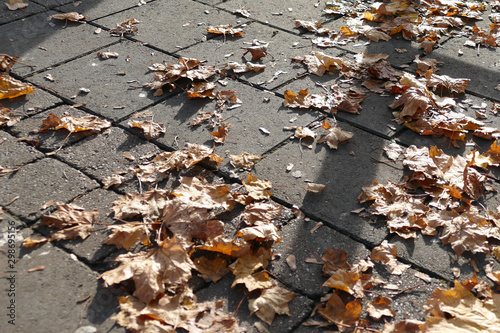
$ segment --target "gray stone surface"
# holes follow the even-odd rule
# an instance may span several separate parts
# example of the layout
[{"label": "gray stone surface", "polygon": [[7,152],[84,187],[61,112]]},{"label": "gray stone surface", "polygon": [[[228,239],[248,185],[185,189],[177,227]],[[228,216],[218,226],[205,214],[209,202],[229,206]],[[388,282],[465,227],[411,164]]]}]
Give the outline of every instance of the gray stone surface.
[{"label": "gray stone surface", "polygon": [[[23,76],[30,74],[36,73],[46,68],[71,59],[116,41],[105,34],[94,34],[95,27],[87,24],[76,22],[67,22],[54,19],[49,21],[48,17],[57,13],[54,11],[48,11],[32,16],[21,21],[23,23],[15,22],[0,26],[0,45],[2,45],[2,52],[10,55],[19,57],[19,61],[34,67],[18,64],[13,67],[12,72]],[[50,81],[44,80],[39,83],[43,86]]]},{"label": "gray stone surface", "polygon": [[15,173],[0,178],[0,205],[4,205],[14,198],[20,197],[7,207],[10,212],[15,216],[32,221],[41,215],[40,207],[49,200],[60,201],[69,201],[79,194],[84,193],[98,186],[98,184],[81,173],[54,159],[46,158],[32,164],[28,164]]},{"label": "gray stone surface", "polygon": [[[95,0],[72,1],[64,0],[50,0],[48,3],[60,5],[55,9],[65,12],[77,11],[83,15],[87,15],[86,21],[93,21],[100,18],[129,8],[138,6],[140,0],[113,0],[109,1]],[[151,3],[151,0],[146,1]]]},{"label": "gray stone surface", "polygon": [[[46,10],[44,7],[39,5],[35,3],[30,2],[28,7],[21,9],[12,11],[8,9],[5,5],[0,6],[0,25],[5,23],[22,19],[29,16]],[[2,48],[6,45],[2,43]]]},{"label": "gray stone surface", "polygon": [[[77,103],[86,103],[86,107],[90,109],[104,117],[116,120],[126,116],[159,100],[168,96],[168,91],[161,97],[153,97],[153,92],[141,87],[142,85],[153,80],[153,74],[148,68],[152,62],[178,62],[174,58],[160,53],[138,44],[124,40],[119,44],[101,50],[101,52],[110,51],[119,53],[119,57],[105,60],[101,60],[95,52],[43,73],[33,76],[29,80],[50,88],[67,98],[77,95],[73,100]],[[54,77],[55,82],[48,81],[43,77],[48,73]],[[90,93],[78,93],[81,87],[89,89]],[[114,73],[126,72],[126,75],[118,75]],[[78,77],[75,77],[75,73],[79,73]],[[99,76],[99,80],[94,79]]]},{"label": "gray stone surface", "polygon": [[[313,149],[309,149],[299,144],[297,139],[279,149],[255,165],[255,174],[260,178],[265,178],[271,180],[274,187],[272,191],[274,196],[289,203],[297,205],[305,212],[312,214],[319,219],[370,243],[379,244],[386,235],[385,227],[369,224],[366,219],[350,212],[361,207],[357,200],[363,186],[371,184],[375,180],[382,183],[390,179],[396,182],[400,180],[403,175],[401,170],[396,167],[377,162],[387,158],[382,156],[384,140],[356,129],[344,123],[339,123],[343,130],[354,132],[354,136],[348,143],[340,144],[338,150],[332,150],[325,144],[316,144]],[[311,193],[306,191],[307,182],[325,184],[326,188],[320,193]],[[286,168],[290,162],[295,166],[289,173]],[[300,172],[300,178],[295,177],[299,175],[295,172]]]},{"label": "gray stone surface", "polygon": [[[98,326],[100,330],[110,332],[124,332],[122,328],[114,327],[114,321],[109,318],[117,311],[118,303],[110,291],[101,288],[97,279],[97,274],[81,263],[72,259],[69,254],[49,244],[28,251],[17,248],[21,259],[15,264],[15,297],[16,311],[16,324],[13,330],[4,321],[2,325],[7,328],[9,332],[47,332],[54,331],[53,327],[65,332],[74,332],[79,326]],[[9,300],[6,293],[1,293],[2,304],[6,304]],[[8,279],[2,279],[2,289],[7,288]],[[45,268],[32,272],[27,270],[41,266]]]},{"label": "gray stone surface", "polygon": [[14,137],[3,131],[0,131],[0,166],[7,168],[15,168],[27,163],[31,162],[36,159],[43,157],[43,154],[41,153],[31,146],[30,146],[25,143],[17,141]]},{"label": "gray stone surface", "polygon": [[[248,20],[194,1],[176,0],[171,0],[167,1],[155,1],[139,7],[135,7],[95,21],[95,22],[108,28],[113,28],[125,20],[133,17],[141,22],[138,26],[139,32],[133,36],[136,39],[156,46],[163,50],[171,52],[177,48],[183,48],[201,42],[206,35],[206,28],[210,25],[222,25],[231,24],[235,26]],[[189,17],[184,17],[177,14],[182,11],[190,11]],[[164,35],[164,31],[175,31],[175,34],[168,34],[168,37]]]},{"label": "gray stone surface", "polygon": [[[237,62],[241,64],[248,62],[265,65],[267,66],[264,70],[256,73],[250,72],[235,75],[254,84],[260,85],[266,89],[271,90],[288,81],[294,79],[297,75],[302,74],[306,71],[304,67],[293,62],[291,58],[308,54],[311,50],[310,42],[294,34],[282,31],[258,22],[252,22],[243,27],[244,34],[242,38],[226,38],[222,37],[214,38],[177,52],[178,56],[191,57],[207,60],[208,64],[223,66],[229,62]],[[254,40],[258,40],[260,42],[269,43],[267,56],[258,60],[252,61],[252,57],[249,52],[244,56],[245,50],[241,48],[251,47]],[[330,50],[329,54],[334,55],[340,54],[339,50]],[[277,42],[283,40],[287,42]]]},{"label": "gray stone surface", "polygon": [[[218,85],[216,90],[233,90],[241,101],[241,107],[223,111],[222,117],[231,124],[226,141],[223,145],[217,144],[215,152],[223,157],[228,150],[233,156],[245,152],[253,154],[262,154],[274,146],[287,139],[291,132],[282,130],[285,126],[304,126],[318,118],[319,112],[294,110],[283,107],[281,98],[235,81],[229,80],[227,86]],[[166,133],[155,140],[172,148],[182,148],[186,142],[192,143],[203,144],[210,147],[214,145],[213,136],[208,132],[215,130],[209,128],[207,122],[195,127],[191,127],[187,124],[196,118],[197,112],[202,110],[212,112],[216,110],[216,102],[202,99],[187,99],[186,92],[164,101],[145,111],[147,113],[152,112],[152,118],[155,122],[162,123],[166,126]],[[229,168],[227,160],[221,164],[221,168]],[[260,128],[268,130],[271,134],[264,134]],[[128,120],[119,125],[127,126]],[[270,102],[265,102],[263,98],[269,98]],[[292,124],[289,120],[297,118]]]},{"label": "gray stone surface", "polygon": [[[139,138],[118,127],[112,127],[109,133],[93,136],[79,142],[60,151],[58,155],[61,159],[83,171],[88,174],[93,176],[101,181],[106,177],[110,176],[117,171],[126,170],[140,163],[141,163],[140,157],[153,153],[162,151],[158,147]],[[137,160],[131,161],[122,155],[126,152],[130,153]],[[104,149],[109,152],[104,156],[100,153]]]},{"label": "gray stone surface", "polygon": [[1,101],[0,105],[7,108],[11,108],[13,113],[19,118],[23,118],[29,115],[35,114],[51,107],[53,107],[61,103],[60,99],[46,92],[41,89],[34,88],[34,92],[14,99],[6,99]]}]

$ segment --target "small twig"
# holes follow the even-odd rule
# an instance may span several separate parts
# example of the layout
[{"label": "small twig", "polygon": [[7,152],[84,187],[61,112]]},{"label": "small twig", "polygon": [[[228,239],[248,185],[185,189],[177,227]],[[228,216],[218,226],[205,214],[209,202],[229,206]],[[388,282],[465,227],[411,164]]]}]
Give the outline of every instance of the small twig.
[{"label": "small twig", "polygon": [[236,316],[238,311],[243,302],[251,293],[255,292],[255,290],[251,291],[250,291],[246,293],[239,303],[233,315],[235,318]]},{"label": "small twig", "polygon": [[68,140],[70,136],[73,132],[70,132],[63,141],[61,145],[57,150],[47,153],[46,155],[49,156],[56,154],[61,150]]},{"label": "small twig", "polygon": [[407,291],[423,286],[425,284],[418,284],[420,285],[413,286],[402,290],[397,292],[391,292],[387,294],[391,295],[398,295]]}]

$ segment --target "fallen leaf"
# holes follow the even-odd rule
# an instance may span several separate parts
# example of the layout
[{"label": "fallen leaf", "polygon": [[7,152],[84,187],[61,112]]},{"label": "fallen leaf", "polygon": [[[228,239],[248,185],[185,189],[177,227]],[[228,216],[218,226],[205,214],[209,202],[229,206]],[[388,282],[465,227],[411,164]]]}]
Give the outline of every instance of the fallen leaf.
[{"label": "fallen leaf", "polygon": [[277,228],[272,224],[265,224],[263,225],[259,225],[251,227],[244,228],[239,230],[237,234],[238,236],[243,238],[246,241],[250,241],[254,240],[258,242],[271,241],[274,243],[282,241],[277,232]]},{"label": "fallen leaf", "polygon": [[126,20],[119,24],[114,28],[110,29],[109,32],[112,36],[122,36],[125,34],[130,34],[138,32],[138,29],[136,25],[137,24],[141,22],[133,18]]},{"label": "fallen leaf", "polygon": [[389,269],[392,274],[396,275],[400,275],[407,269],[412,266],[405,264],[399,263],[396,258],[397,252],[397,248],[395,244],[389,244],[385,239],[381,244],[373,249],[371,255],[371,259],[384,263]]},{"label": "fallen leaf", "polygon": [[242,49],[246,50],[243,56],[247,54],[249,52],[251,53],[252,57],[251,61],[254,61],[260,59],[264,57],[268,54],[267,51],[269,44],[270,43],[257,43],[259,44],[250,47],[246,47]]},{"label": "fallen leaf", "polygon": [[272,323],[276,314],[281,315],[286,315],[291,316],[288,304],[296,295],[292,292],[278,286],[273,286],[272,288],[263,290],[260,296],[257,298],[249,300],[249,309],[252,314],[255,313],[258,317],[269,325],[272,325]]},{"label": "fallen leaf", "polygon": [[261,159],[262,157],[259,155],[250,154],[245,152],[238,155],[230,155],[230,164],[237,168],[242,168],[248,171],[249,171],[254,167],[255,163]]},{"label": "fallen leaf", "polygon": [[50,113],[48,117],[43,121],[40,130],[42,132],[46,132],[49,130],[54,130],[65,129],[72,133],[77,132],[88,131],[91,133],[97,133],[111,126],[111,122],[92,115],[78,118],[69,116],[64,116],[60,118],[54,114]]},{"label": "fallen leaf", "polygon": [[6,54],[0,54],[0,71],[6,72],[8,73],[18,58],[19,57],[13,57]]},{"label": "fallen leaf", "polygon": [[248,172],[246,182],[243,178],[242,181],[244,186],[247,190],[249,196],[256,200],[265,200],[270,198],[271,194],[272,183],[266,179],[265,180],[261,180],[257,178],[257,177]]},{"label": "fallen leaf", "polygon": [[326,187],[327,186],[323,184],[309,183],[307,184],[306,190],[309,192],[315,193],[319,193],[325,189]]},{"label": "fallen leaf", "polygon": [[227,35],[233,37],[242,37],[243,34],[242,29],[238,28],[232,28],[234,27],[230,24],[226,24],[228,25],[208,26],[207,29],[207,33],[217,34],[221,34],[225,36]]},{"label": "fallen leaf", "polygon": [[130,250],[137,242],[141,241],[145,245],[151,245],[149,241],[150,230],[148,229],[147,225],[140,223],[128,223],[117,225],[112,225],[107,227],[108,231],[111,231],[111,233],[103,244],[110,244],[115,245],[119,249],[123,248],[126,250]]},{"label": "fallen leaf", "polygon": [[193,82],[191,88],[187,90],[188,96],[190,98],[204,98],[215,99],[216,97],[214,90],[216,88],[216,84],[211,82]]},{"label": "fallen leaf", "polygon": [[318,143],[322,143],[326,142],[327,145],[332,149],[337,149],[339,143],[344,143],[349,141],[354,135],[354,133],[352,132],[342,130],[337,124],[330,129],[328,134],[324,136],[317,141]]},{"label": "fallen leaf", "polygon": [[98,52],[97,55],[98,56],[102,59],[118,58],[119,54],[116,52],[104,51],[106,52]]},{"label": "fallen leaf", "polygon": [[362,308],[360,300],[356,300],[345,304],[340,297],[336,293],[328,294],[328,300],[325,306],[318,308],[318,313],[329,322],[333,324],[338,323],[339,325],[339,330],[343,329],[344,324],[349,326],[355,323],[359,318],[361,314]]},{"label": "fallen leaf", "polygon": [[269,277],[267,272],[260,270],[265,267],[260,258],[250,254],[246,254],[243,256],[238,258],[234,263],[230,265],[232,272],[235,276],[235,278],[231,287],[233,287],[239,284],[244,284],[248,291],[271,288],[273,284]]},{"label": "fallen leaf", "polygon": [[40,225],[60,229],[51,235],[50,240],[64,240],[78,238],[85,239],[93,232],[94,224],[99,214],[97,211],[89,212],[86,211],[82,208],[73,204],[68,204],[61,202],[57,202],[55,203],[57,211],[50,215],[46,215],[42,216]]},{"label": "fallen leaf", "polygon": [[224,144],[230,127],[230,123],[224,122],[219,126],[217,131],[209,132],[213,137],[214,135],[214,142],[217,143]]},{"label": "fallen leaf", "polygon": [[27,237],[23,239],[21,246],[27,248],[29,248],[43,244],[50,241],[51,239],[42,235],[37,234],[33,234],[33,235]]},{"label": "fallen leaf", "polygon": [[163,124],[159,124],[152,121],[146,120],[132,120],[128,122],[129,127],[133,127],[141,129],[144,133],[144,137],[145,136],[147,140],[155,139],[157,138],[166,132],[166,128]]},{"label": "fallen leaf", "polygon": [[200,277],[201,277],[207,282],[216,282],[224,276],[231,271],[227,266],[227,260],[222,258],[218,257],[212,260],[208,259],[205,257],[198,257],[193,260],[194,265],[196,266],[196,270],[200,273]]},{"label": "fallen leaf", "polygon": [[8,75],[0,75],[0,99],[10,99],[25,95],[31,93],[35,93],[31,85],[27,83],[24,83],[11,77]]},{"label": "fallen leaf", "polygon": [[23,0],[9,0],[9,3],[5,3],[5,4],[8,8],[8,9],[12,11],[24,8],[28,6],[30,4],[24,3],[23,4]]},{"label": "fallen leaf", "polygon": [[67,13],[60,13],[52,15],[49,18],[49,20],[54,19],[69,21],[78,22],[82,21],[88,16],[80,14],[76,12],[69,12]]},{"label": "fallen leaf", "polygon": [[372,301],[367,303],[367,311],[370,316],[376,321],[380,320],[384,316],[389,317],[393,317],[396,315],[395,311],[391,307],[392,302],[389,298],[378,296],[376,296]]},{"label": "fallen leaf", "polygon": [[246,224],[251,226],[256,225],[265,225],[271,223],[275,219],[279,218],[283,210],[283,206],[271,203],[259,202],[254,202],[246,206],[244,211],[241,215],[241,218]]}]

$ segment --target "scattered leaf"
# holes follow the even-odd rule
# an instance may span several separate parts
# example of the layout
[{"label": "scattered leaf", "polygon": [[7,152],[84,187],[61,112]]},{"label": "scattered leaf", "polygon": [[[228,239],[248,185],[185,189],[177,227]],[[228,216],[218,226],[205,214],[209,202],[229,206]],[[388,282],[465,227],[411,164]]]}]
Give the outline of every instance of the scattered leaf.
[{"label": "scattered leaf", "polygon": [[152,121],[146,120],[132,120],[128,122],[129,127],[133,127],[141,129],[144,133],[144,137],[145,136],[147,140],[155,139],[157,138],[166,132],[166,128],[163,124],[159,124]]},{"label": "scattered leaf", "polygon": [[8,75],[0,75],[0,99],[10,99],[25,95],[31,93],[35,93],[31,85],[27,83],[24,83],[11,77]]}]

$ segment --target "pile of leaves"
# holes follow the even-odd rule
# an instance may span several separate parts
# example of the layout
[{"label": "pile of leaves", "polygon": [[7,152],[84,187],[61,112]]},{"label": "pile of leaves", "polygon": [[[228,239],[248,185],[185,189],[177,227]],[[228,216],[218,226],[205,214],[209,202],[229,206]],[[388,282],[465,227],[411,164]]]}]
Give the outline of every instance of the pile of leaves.
[{"label": "pile of leaves", "polygon": [[418,229],[425,235],[439,235],[443,244],[450,244],[458,257],[467,252],[491,254],[500,240],[500,212],[487,210],[479,203],[486,191],[496,191],[487,181],[488,177],[477,170],[478,167],[485,167],[489,165],[498,165],[498,147],[496,141],[485,154],[480,154],[476,151],[464,157],[448,155],[436,147],[432,148],[411,146],[403,152],[403,164],[411,173],[398,183],[390,181],[384,185],[374,181],[373,185],[365,186],[358,200],[362,202],[372,202],[370,209],[371,214],[385,217],[389,230],[404,238],[416,238]]}]

